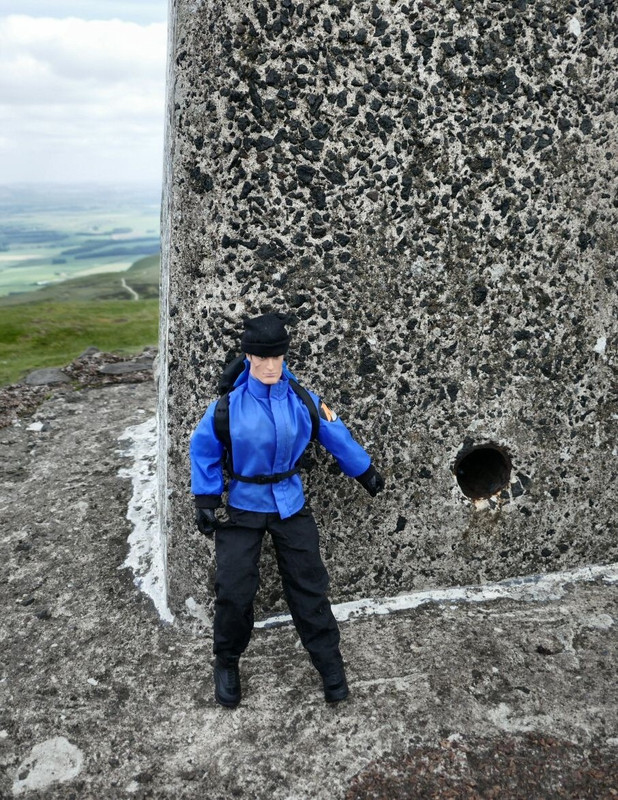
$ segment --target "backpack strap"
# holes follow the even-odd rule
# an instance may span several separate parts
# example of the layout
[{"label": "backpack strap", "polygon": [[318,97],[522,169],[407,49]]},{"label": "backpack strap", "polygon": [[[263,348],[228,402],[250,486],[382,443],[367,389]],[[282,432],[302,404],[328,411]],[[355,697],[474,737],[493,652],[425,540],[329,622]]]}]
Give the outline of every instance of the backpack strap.
[{"label": "backpack strap", "polygon": [[214,414],[214,427],[215,435],[223,445],[231,460],[231,441],[229,425],[229,392],[225,392],[219,399],[216,404]]},{"label": "backpack strap", "polygon": [[243,476],[233,471],[228,464],[228,468],[229,474],[232,479],[246,483],[258,484],[260,485],[277,483],[289,478],[300,472],[300,464],[285,472],[269,475]]},{"label": "backpack strap", "polygon": [[245,355],[240,355],[228,364],[224,368],[219,379],[218,386],[218,393],[222,395],[230,391],[234,388],[234,384],[239,375],[243,372],[245,364]]},{"label": "backpack strap", "polygon": [[228,391],[220,397],[215,406],[214,417],[213,421],[215,434],[223,446],[225,453],[225,464],[229,474],[233,479],[239,479],[233,468],[232,453],[232,447],[229,423],[229,398],[230,392]]},{"label": "backpack strap", "polygon": [[319,430],[320,422],[319,413],[308,391],[303,387],[294,379],[289,379],[289,383],[292,389],[303,402],[307,408],[311,419],[312,432],[311,435],[311,441],[317,439]]}]

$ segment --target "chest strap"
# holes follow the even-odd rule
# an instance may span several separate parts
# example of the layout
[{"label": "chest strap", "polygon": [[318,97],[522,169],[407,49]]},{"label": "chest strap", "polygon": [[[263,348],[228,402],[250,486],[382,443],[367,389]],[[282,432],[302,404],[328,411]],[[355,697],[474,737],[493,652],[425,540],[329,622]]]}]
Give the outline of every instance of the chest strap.
[{"label": "chest strap", "polygon": [[263,485],[277,483],[287,479],[300,472],[300,468],[298,465],[291,469],[285,472],[277,473],[270,475],[243,476],[233,471],[230,460],[228,458],[227,467],[230,478],[245,483],[251,483]]}]

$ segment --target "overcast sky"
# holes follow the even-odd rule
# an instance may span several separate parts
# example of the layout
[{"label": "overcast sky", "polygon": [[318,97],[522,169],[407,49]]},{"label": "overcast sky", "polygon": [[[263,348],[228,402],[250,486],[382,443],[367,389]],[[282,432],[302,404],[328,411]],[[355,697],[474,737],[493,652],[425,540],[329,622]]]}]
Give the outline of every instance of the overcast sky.
[{"label": "overcast sky", "polygon": [[43,182],[141,182],[155,184],[161,181],[165,82],[167,0],[3,0],[0,13],[0,183]]}]

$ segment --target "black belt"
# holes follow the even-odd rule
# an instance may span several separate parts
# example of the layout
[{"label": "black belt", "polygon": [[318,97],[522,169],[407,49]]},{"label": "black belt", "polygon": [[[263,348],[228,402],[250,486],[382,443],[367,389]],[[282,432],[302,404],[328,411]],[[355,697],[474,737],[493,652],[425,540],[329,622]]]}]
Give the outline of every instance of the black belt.
[{"label": "black belt", "polygon": [[279,473],[275,473],[271,475],[266,475],[244,476],[233,471],[233,470],[228,463],[228,471],[231,479],[246,483],[253,483],[263,485],[277,483],[282,481],[300,472],[300,466],[296,466],[288,471]]}]

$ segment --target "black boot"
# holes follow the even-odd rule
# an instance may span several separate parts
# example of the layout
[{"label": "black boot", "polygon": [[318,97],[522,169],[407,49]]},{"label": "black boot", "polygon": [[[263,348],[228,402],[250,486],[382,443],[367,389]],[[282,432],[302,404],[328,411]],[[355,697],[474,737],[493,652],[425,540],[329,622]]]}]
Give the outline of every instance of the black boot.
[{"label": "black boot", "polygon": [[218,703],[226,707],[235,707],[240,702],[241,696],[241,691],[239,671],[239,657],[217,655],[215,659],[214,672],[215,698]]},{"label": "black boot", "polygon": [[326,702],[337,702],[345,700],[348,696],[349,692],[345,674],[344,668],[342,663],[335,663],[320,670],[322,676],[324,689],[324,695]]}]

